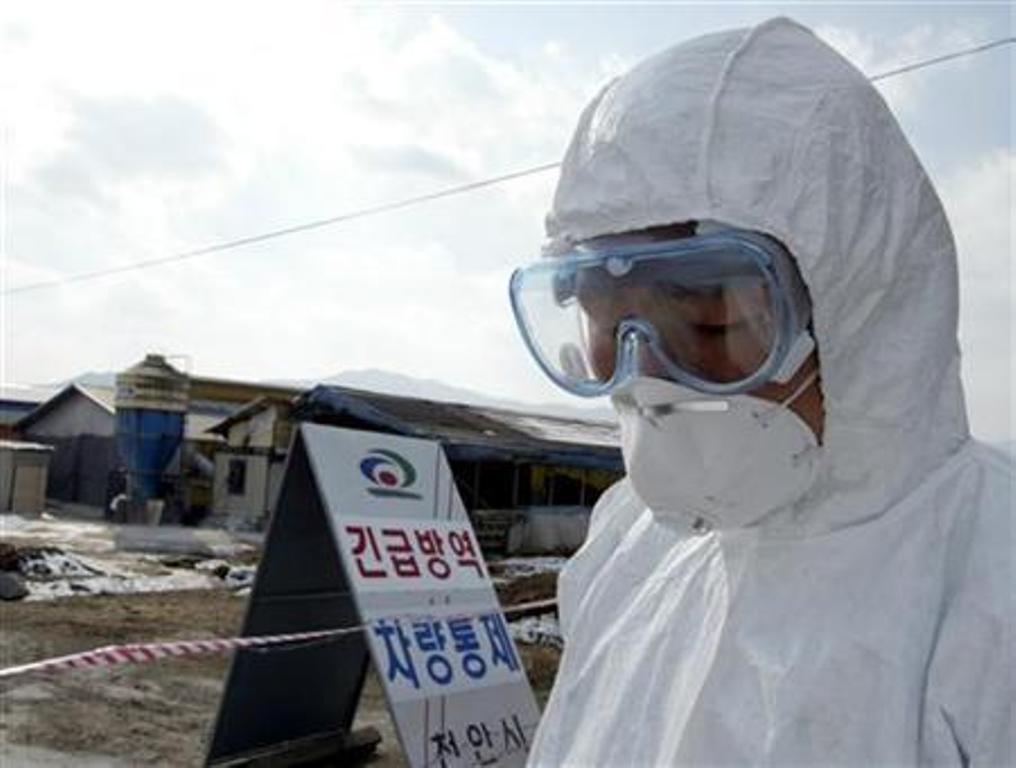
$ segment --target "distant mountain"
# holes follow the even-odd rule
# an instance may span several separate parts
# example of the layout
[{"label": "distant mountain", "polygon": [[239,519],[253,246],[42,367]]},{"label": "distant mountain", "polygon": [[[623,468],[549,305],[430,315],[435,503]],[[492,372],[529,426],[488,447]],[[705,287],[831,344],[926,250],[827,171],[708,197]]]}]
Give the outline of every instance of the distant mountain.
[{"label": "distant mountain", "polygon": [[363,369],[342,372],[325,379],[322,383],[342,386],[396,395],[417,397],[423,399],[450,402],[461,402],[490,407],[499,407],[505,403],[475,391],[446,384],[438,380],[417,378],[398,373],[374,369]]},{"label": "distant mountain", "polygon": [[90,386],[111,388],[115,387],[116,372],[87,372],[76,376],[68,382],[64,382],[63,386],[69,383],[76,383],[85,386]]},{"label": "distant mountain", "polygon": [[57,391],[61,390],[68,385],[73,383],[88,387],[115,388],[115,384],[116,372],[92,372],[90,371],[76,376],[70,379],[56,382],[51,382],[31,384],[30,387]]}]

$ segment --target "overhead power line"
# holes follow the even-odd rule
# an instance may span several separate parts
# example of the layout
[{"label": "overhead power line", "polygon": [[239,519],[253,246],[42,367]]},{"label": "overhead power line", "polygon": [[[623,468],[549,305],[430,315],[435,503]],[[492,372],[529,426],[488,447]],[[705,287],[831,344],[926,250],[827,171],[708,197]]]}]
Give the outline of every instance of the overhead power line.
[{"label": "overhead power line", "polygon": [[948,61],[967,57],[998,47],[1016,42],[1016,37],[1007,37],[959,51],[906,65],[871,76],[869,80],[873,82],[918,70]]},{"label": "overhead power line", "polygon": [[[561,162],[552,162],[404,199],[346,212],[333,216],[214,244],[178,253],[18,286],[2,291],[3,296],[30,292],[71,283],[88,281],[112,275],[141,270],[196,258],[282,237],[410,207],[435,200],[462,194],[516,179],[543,173],[560,167]],[[954,60],[971,56],[995,48],[1016,43],[1016,37],[1006,37],[955,52],[916,62],[870,76],[869,81],[875,82]]]},{"label": "overhead power line", "polygon": [[543,172],[558,167],[561,163],[552,163],[534,167],[417,196],[347,212],[333,216],[198,248],[166,256],[143,260],[121,265],[15,287],[5,291],[3,295],[22,293],[69,283],[85,281],[116,274],[140,270],[195,258],[289,235],[321,228],[339,223],[392,211],[426,202],[475,190],[507,181]]}]

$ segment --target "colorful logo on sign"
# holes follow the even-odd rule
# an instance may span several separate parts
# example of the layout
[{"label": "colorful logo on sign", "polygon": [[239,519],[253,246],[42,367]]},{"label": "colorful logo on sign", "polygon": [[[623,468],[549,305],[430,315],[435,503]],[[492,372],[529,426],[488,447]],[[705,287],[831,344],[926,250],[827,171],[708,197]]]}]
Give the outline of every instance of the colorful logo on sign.
[{"label": "colorful logo on sign", "polygon": [[365,489],[373,496],[421,499],[421,495],[410,490],[417,478],[417,472],[411,463],[395,451],[384,449],[373,449],[360,463],[360,471],[373,485]]}]

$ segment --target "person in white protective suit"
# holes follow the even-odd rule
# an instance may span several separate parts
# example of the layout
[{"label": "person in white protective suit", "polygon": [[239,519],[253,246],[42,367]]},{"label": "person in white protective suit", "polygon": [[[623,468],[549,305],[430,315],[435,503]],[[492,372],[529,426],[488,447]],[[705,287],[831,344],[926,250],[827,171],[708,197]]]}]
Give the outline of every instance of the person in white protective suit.
[{"label": "person in white protective suit", "polygon": [[516,319],[537,361],[557,383],[580,395],[609,394],[619,414],[627,477],[605,493],[593,511],[588,539],[559,577],[559,612],[566,645],[555,685],[536,735],[529,762],[538,766],[1014,764],[1015,697],[1012,461],[970,439],[960,379],[956,256],[949,224],[931,183],[882,98],[860,72],[802,26],[779,18],[756,27],[702,36],[655,56],[606,86],[585,110],[567,153],[548,222],[547,257],[514,274],[511,292]]}]

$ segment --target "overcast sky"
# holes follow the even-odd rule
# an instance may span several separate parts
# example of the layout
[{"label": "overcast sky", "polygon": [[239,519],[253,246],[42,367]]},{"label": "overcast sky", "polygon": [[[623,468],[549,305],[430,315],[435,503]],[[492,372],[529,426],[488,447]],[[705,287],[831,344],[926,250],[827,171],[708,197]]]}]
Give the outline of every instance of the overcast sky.
[{"label": "overcast sky", "polygon": [[[810,25],[869,74],[1012,34],[1009,5],[778,5],[609,7],[415,6],[351,7],[332,3],[46,2],[9,0],[0,5],[0,149],[3,161],[2,278],[6,288],[171,253],[559,160],[581,108],[603,82],[644,57],[683,39],[784,14]],[[153,350],[185,355],[195,373],[251,379],[324,377],[350,369],[380,368],[533,403],[562,399],[528,359],[511,320],[505,289],[512,268],[538,255],[543,219],[556,178],[553,172],[413,208],[159,268],[5,298],[0,379],[18,383],[59,381],[89,370],[119,370]],[[1012,46],[889,80],[880,86],[944,198],[960,246],[964,374],[975,433],[993,440],[1011,438],[1014,330],[1010,189],[1015,174],[1011,132]]]}]

